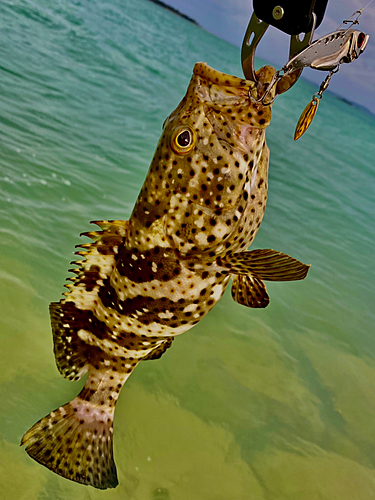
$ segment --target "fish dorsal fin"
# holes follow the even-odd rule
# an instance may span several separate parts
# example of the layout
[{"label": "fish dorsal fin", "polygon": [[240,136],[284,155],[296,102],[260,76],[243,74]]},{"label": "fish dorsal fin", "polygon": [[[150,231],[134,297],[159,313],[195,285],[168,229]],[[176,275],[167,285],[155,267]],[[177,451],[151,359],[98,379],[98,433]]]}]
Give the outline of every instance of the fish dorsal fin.
[{"label": "fish dorsal fin", "polygon": [[71,290],[66,294],[66,301],[70,301],[75,302],[75,298],[78,296],[82,297],[82,293],[84,293],[86,303],[84,309],[91,309],[90,304],[96,300],[98,290],[101,285],[101,281],[110,276],[114,268],[116,255],[126,236],[129,222],[127,221],[97,221],[91,222],[99,226],[102,231],[94,231],[82,233],[81,236],[86,236],[94,240],[89,243],[84,243],[76,246],[84,250],[75,251],[76,255],[84,256],[84,260],[73,261],[78,267],[70,270],[77,275],[67,279],[73,283],[64,285]]},{"label": "fish dorsal fin", "polygon": [[262,280],[275,281],[291,281],[304,279],[306,276],[310,267],[295,259],[286,254],[270,249],[257,250],[241,252],[227,256],[219,261],[218,264],[223,266],[233,274],[250,274]]},{"label": "fish dorsal fin", "polygon": [[104,280],[110,276],[116,263],[116,255],[126,236],[129,221],[100,221],[95,222],[102,230],[81,234],[91,238],[93,242],[79,245],[85,250],[75,252],[78,255],[82,255],[85,259],[73,262],[78,266],[72,270],[77,276],[68,279],[73,283],[65,285],[69,290],[65,296],[59,303],[50,303],[50,313],[56,363],[61,375],[71,380],[79,380],[88,369],[87,359],[85,355],[86,347],[78,335],[80,329],[90,330],[92,326],[92,319],[90,315],[95,306],[100,288]]},{"label": "fish dorsal fin", "polygon": [[259,279],[250,275],[235,275],[233,278],[231,293],[234,300],[240,304],[248,307],[257,308],[266,308],[270,300],[264,283]]}]

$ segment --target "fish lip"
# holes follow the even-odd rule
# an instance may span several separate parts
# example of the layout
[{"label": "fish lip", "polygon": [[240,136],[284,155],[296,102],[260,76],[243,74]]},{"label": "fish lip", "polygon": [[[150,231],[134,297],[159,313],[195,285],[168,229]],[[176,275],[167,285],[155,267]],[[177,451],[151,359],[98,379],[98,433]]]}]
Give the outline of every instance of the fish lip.
[{"label": "fish lip", "polygon": [[[214,69],[204,62],[199,62],[194,65],[193,73],[195,77],[202,78],[209,82],[200,82],[209,89],[213,85],[219,87],[223,87],[235,89],[235,93],[241,98],[245,97],[245,94],[248,98],[249,102],[259,102],[276,72],[275,67],[268,65],[263,66],[256,72],[257,76],[257,82],[240,78],[232,75],[229,75]],[[270,101],[266,105],[271,105],[276,94],[276,85],[273,85],[269,92]]]},{"label": "fish lip", "polygon": [[222,86],[233,87],[238,88],[251,87],[251,88],[255,87],[255,83],[253,81],[244,79],[218,71],[211,67],[205,62],[197,62],[194,67],[193,72],[194,75],[202,77],[217,85]]}]

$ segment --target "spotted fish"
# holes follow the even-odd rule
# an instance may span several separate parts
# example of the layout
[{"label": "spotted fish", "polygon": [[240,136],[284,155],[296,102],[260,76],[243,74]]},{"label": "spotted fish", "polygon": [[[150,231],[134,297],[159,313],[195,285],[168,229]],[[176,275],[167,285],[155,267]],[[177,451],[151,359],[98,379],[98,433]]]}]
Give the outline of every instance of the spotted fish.
[{"label": "spotted fish", "polygon": [[275,70],[268,65],[258,70],[256,83],[218,72],[203,63],[197,63],[185,97],[164,123],[163,131],[145,181],[129,221],[96,221],[101,230],[83,233],[93,241],[80,245],[83,259],[76,262],[75,274],[63,299],[50,305],[50,311],[57,368],[66,379],[77,380],[88,373],[85,386],[77,397],[40,420],[24,436],[21,443],[32,458],[65,478],[102,489],[116,486],[118,482],[113,455],[113,421],[115,406],[122,386],[140,361],[159,358],[171,345],[173,338],[197,324],[218,302],[232,278],[232,295],[235,301],[249,307],[266,307],[269,301],[264,280],[284,281],[304,279],[309,267],[283,253],[272,250],[247,251],[262,221],[267,199],[269,153],[264,134],[271,118],[271,107],[256,101],[264,92]]}]

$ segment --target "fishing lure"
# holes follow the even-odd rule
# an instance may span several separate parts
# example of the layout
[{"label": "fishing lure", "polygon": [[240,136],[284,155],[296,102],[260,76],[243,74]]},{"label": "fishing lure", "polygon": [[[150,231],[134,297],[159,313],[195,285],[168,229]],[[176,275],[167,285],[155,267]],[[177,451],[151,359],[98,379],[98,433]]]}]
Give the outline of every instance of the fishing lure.
[{"label": "fishing lure", "polygon": [[342,63],[349,63],[356,59],[362,54],[366,47],[370,36],[358,30],[350,30],[343,31],[335,31],[317,40],[306,49],[290,60],[283,68],[286,74],[300,68],[308,67],[319,70],[330,70],[329,74],[322,83],[318,92],[314,94],[311,100],[302,113],[297,123],[294,136],[294,140],[298,140],[306,131],[314,118],[324,91],[328,88],[331,79],[334,74],[338,72]]},{"label": "fishing lure", "polygon": [[[289,59],[282,69],[275,72],[267,88],[258,101],[265,105],[270,105],[277,95],[289,90],[296,82],[300,76],[304,68],[308,67],[316,70],[329,71],[329,73],[302,113],[297,124],[294,136],[294,141],[302,136],[310,125],[317,111],[319,102],[328,86],[333,75],[339,71],[341,64],[350,63],[356,59],[364,52],[369,40],[369,35],[361,31],[352,29],[352,25],[359,24],[358,19],[367,6],[355,12],[334,31],[310,43],[316,26],[320,24],[321,18],[317,23],[317,15],[313,12],[311,16],[311,22],[302,40],[296,35],[291,36]],[[246,77],[255,80],[254,59],[256,47],[268,27],[267,23],[259,20],[254,12],[245,35],[241,52],[243,70]],[[272,10],[274,19],[281,19],[284,14],[281,6]],[[270,93],[276,84],[276,89],[271,100]],[[346,24],[351,24],[345,29],[340,29]]]}]

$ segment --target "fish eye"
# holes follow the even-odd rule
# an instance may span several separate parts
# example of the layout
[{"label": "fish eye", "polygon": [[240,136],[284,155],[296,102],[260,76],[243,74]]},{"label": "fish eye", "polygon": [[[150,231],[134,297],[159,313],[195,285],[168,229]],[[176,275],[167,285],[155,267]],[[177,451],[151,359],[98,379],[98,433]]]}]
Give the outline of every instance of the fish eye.
[{"label": "fish eye", "polygon": [[171,142],[171,146],[174,152],[181,155],[185,154],[192,150],[194,146],[195,142],[195,133],[190,127],[186,126],[178,126],[174,131],[172,135]]},{"label": "fish eye", "polygon": [[186,130],[182,132],[177,136],[176,141],[180,147],[188,147],[190,144],[192,139],[191,134],[189,130]]}]

